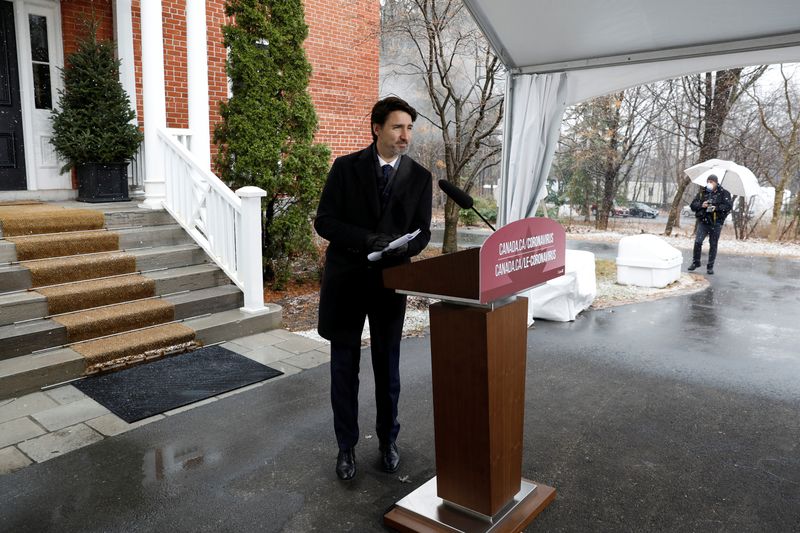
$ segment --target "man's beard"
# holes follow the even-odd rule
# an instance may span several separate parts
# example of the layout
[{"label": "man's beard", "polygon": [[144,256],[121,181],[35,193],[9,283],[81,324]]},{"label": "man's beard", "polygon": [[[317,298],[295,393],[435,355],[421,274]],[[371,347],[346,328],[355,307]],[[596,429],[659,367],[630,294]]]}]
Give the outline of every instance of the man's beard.
[{"label": "man's beard", "polygon": [[393,151],[394,155],[399,156],[405,155],[407,154],[409,150],[410,144],[406,144],[405,146],[401,147],[396,145],[393,147]]}]

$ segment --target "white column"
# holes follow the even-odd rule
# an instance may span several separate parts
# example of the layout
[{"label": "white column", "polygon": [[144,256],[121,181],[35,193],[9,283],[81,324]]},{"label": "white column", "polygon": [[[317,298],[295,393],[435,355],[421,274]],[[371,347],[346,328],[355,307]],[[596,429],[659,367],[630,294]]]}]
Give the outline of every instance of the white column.
[{"label": "white column", "polygon": [[160,209],[166,193],[166,185],[157,131],[166,128],[165,83],[162,20],[162,0],[141,0],[142,61],[143,102],[145,126],[145,200],[141,207],[156,209]]},{"label": "white column", "polygon": [[258,314],[266,311],[263,298],[263,278],[261,198],[266,197],[266,192],[258,187],[247,186],[235,191],[242,201],[241,212],[241,249],[237,251],[239,271],[244,289],[244,305],[240,310],[249,314]]},{"label": "white column", "polygon": [[113,17],[118,59],[121,61],[120,70],[120,81],[130,100],[134,111],[137,112],[137,101],[135,75],[133,32],[131,0],[115,0],[113,5],[114,9]]},{"label": "white column", "polygon": [[187,48],[188,109],[189,121],[189,127],[191,131],[191,151],[198,163],[206,169],[211,169],[210,152],[210,136],[209,113],[207,37],[206,12],[205,0],[192,0],[186,2]]}]

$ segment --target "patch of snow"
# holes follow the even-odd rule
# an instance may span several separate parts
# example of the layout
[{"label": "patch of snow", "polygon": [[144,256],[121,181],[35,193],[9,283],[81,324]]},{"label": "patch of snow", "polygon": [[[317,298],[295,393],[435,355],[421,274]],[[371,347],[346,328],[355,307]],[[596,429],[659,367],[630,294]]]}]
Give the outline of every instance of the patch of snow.
[{"label": "patch of snow", "polygon": [[[429,325],[428,308],[429,303],[433,301],[423,298],[413,297],[409,297],[404,321],[403,332],[403,337],[414,336],[420,336]],[[331,344],[328,340],[321,337],[315,328],[311,330],[297,331],[292,333],[326,344]],[[362,344],[365,346],[369,344],[370,333],[368,319],[361,334]]]},{"label": "patch of snow", "polygon": [[[800,258],[800,244],[789,242],[772,242],[759,239],[738,240],[732,239],[727,239],[723,236],[720,240],[718,246],[718,252],[732,254],[770,256],[792,258]],[[567,235],[568,239],[601,242],[617,242],[622,238],[631,234],[609,231],[597,231],[599,232],[571,233]],[[657,235],[676,248],[685,249],[693,249],[694,237]],[[709,246],[706,241],[705,247]]]}]

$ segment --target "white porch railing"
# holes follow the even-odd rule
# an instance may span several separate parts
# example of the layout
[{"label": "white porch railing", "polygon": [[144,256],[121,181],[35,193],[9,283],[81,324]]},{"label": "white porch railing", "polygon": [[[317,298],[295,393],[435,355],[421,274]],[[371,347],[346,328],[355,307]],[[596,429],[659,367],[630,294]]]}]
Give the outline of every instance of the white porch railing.
[{"label": "white porch railing", "polygon": [[[144,195],[145,169],[145,144],[143,140],[137,152],[131,160],[128,167],[128,177],[129,189],[132,196]],[[177,128],[167,128],[167,132],[188,150],[191,151],[192,141],[192,133],[191,129]]]},{"label": "white porch railing", "polygon": [[167,128],[166,131],[169,134],[181,144],[190,152],[192,148],[191,144],[192,142],[192,134],[191,129],[181,128]]},{"label": "white porch railing", "polygon": [[142,141],[139,146],[138,150],[131,160],[128,167],[128,180],[129,190],[132,196],[144,194],[145,166],[145,150],[144,141]]},{"label": "white porch railing", "polygon": [[164,207],[244,293],[244,312],[256,313],[264,311],[261,247],[261,216],[260,199],[266,195],[265,191],[256,187],[245,187],[234,192],[209,170],[198,165],[187,148],[169,132],[158,129],[159,149],[163,166],[162,173],[166,181],[166,196]]}]

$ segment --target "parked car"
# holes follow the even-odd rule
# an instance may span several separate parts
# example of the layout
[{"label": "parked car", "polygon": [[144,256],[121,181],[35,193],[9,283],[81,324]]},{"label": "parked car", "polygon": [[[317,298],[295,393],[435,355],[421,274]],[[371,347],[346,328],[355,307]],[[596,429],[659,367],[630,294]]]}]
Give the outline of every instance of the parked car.
[{"label": "parked car", "polygon": [[630,216],[644,218],[655,218],[658,214],[657,210],[641,202],[633,202],[628,206]]},{"label": "parked car", "polygon": [[611,210],[609,214],[613,217],[626,217],[630,216],[630,212],[628,208],[623,206],[614,205]]},{"label": "parked car", "polygon": [[[609,216],[614,217],[627,217],[631,215],[627,207],[621,206],[614,204],[609,212]],[[597,205],[592,203],[591,208],[592,215],[596,217],[597,213]]]},{"label": "parked car", "polygon": [[694,214],[693,213],[689,205],[684,205],[682,209],[681,210],[681,216],[691,216]]}]

